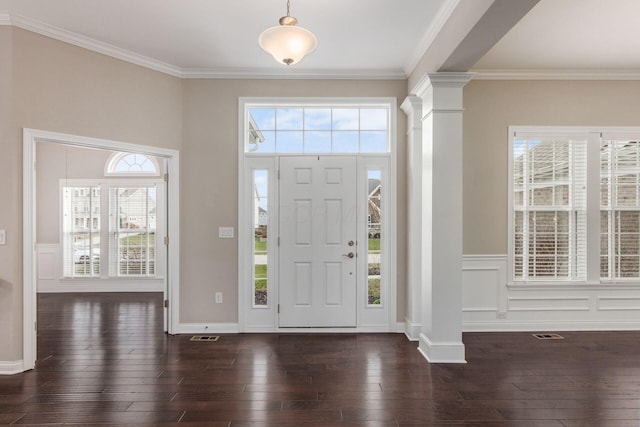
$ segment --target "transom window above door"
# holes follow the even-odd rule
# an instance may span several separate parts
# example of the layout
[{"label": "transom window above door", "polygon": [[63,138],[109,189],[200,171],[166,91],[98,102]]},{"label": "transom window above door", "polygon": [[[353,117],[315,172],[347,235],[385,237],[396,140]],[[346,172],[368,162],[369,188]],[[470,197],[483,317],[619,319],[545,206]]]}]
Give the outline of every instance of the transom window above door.
[{"label": "transom window above door", "polygon": [[332,153],[388,153],[390,149],[390,116],[388,104],[378,104],[374,103],[335,105],[286,103],[275,105],[271,103],[246,103],[245,108],[245,152],[269,154],[277,153],[284,154],[294,154],[307,153],[311,154]]}]

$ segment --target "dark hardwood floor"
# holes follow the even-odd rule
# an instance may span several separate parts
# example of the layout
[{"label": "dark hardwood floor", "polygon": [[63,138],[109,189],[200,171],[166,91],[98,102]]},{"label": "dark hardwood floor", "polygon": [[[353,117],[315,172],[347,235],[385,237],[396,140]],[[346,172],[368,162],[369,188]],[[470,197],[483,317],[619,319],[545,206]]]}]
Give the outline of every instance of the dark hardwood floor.
[{"label": "dark hardwood floor", "polygon": [[41,294],[38,299],[38,369],[23,374],[0,377],[0,424],[28,425],[270,426],[640,426],[640,332],[564,332],[565,340],[539,341],[527,333],[464,333],[468,364],[428,364],[403,334],[253,334],[223,335],[218,342],[190,342],[190,336],[166,336],[162,331],[161,295],[153,294]]}]

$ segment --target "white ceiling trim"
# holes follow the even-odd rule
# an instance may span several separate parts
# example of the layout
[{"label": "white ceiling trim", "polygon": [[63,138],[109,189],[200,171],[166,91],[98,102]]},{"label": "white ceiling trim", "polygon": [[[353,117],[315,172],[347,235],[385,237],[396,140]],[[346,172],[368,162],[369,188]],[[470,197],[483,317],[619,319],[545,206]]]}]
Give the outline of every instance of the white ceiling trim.
[{"label": "white ceiling trim", "polygon": [[181,73],[180,77],[186,79],[212,78],[227,79],[320,79],[334,80],[338,79],[353,80],[357,79],[372,80],[405,80],[406,76],[403,70],[379,70],[375,71],[367,70],[302,70],[289,73],[285,72],[276,72],[268,70],[262,70],[224,69],[220,70],[208,69],[183,69]]},{"label": "white ceiling trim", "polygon": [[4,26],[11,25],[11,19],[9,14],[5,11],[0,11],[0,26]]},{"label": "white ceiling trim", "polygon": [[408,77],[418,64],[434,41],[460,2],[460,0],[447,0],[440,9],[425,33],[411,56],[404,66],[404,73]]},{"label": "white ceiling trim", "polygon": [[123,49],[51,25],[15,14],[9,14],[10,24],[17,27],[77,46],[131,63],[150,69],[177,77],[181,76],[181,68]]},{"label": "white ceiling trim", "polygon": [[476,73],[474,80],[628,80],[640,80],[640,70],[472,70],[471,71]]},{"label": "white ceiling trim", "polygon": [[[246,69],[189,69],[176,66],[117,47],[73,32],[22,16],[5,12],[0,12],[0,25],[11,25],[64,42],[169,75],[176,77],[188,79],[195,78],[244,79],[357,79],[390,80],[407,79],[404,71],[399,69],[379,70],[375,71],[367,70],[297,70],[292,72]],[[452,0],[456,2],[460,0]]]}]

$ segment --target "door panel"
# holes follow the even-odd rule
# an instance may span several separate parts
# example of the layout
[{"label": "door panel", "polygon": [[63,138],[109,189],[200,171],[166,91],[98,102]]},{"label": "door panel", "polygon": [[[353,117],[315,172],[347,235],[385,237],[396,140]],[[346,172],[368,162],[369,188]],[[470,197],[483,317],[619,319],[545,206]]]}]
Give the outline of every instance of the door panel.
[{"label": "door panel", "polygon": [[355,247],[348,247],[348,242],[356,239],[356,157],[315,157],[281,157],[280,162],[280,274],[279,293],[280,305],[279,326],[284,327],[356,327],[356,266]]}]

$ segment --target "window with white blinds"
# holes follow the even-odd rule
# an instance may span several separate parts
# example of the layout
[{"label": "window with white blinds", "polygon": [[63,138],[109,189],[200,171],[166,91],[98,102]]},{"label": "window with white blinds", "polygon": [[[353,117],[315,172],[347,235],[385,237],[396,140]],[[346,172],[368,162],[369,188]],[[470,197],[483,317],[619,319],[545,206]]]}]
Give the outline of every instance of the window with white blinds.
[{"label": "window with white blinds", "polygon": [[510,128],[511,171],[510,194],[511,217],[510,222],[510,263],[513,282],[543,281],[552,282],[612,283],[637,282],[640,276],[640,128],[572,128],[560,130],[556,128]]},{"label": "window with white blinds", "polygon": [[513,276],[515,280],[585,280],[586,270],[586,140],[558,137],[516,136],[513,141],[512,212]]},{"label": "window with white blinds", "polygon": [[153,276],[155,272],[155,242],[156,220],[156,186],[149,187],[109,187],[109,215],[110,223],[109,227],[110,239],[109,276]]},{"label": "window with white blinds", "polygon": [[62,206],[62,228],[61,232],[63,273],[64,277],[72,278],[147,277],[156,277],[156,255],[157,251],[156,232],[159,220],[158,213],[158,203],[159,189],[162,184],[158,181],[145,180],[143,184],[132,184],[122,181],[114,182],[91,180],[63,180],[61,184]]},{"label": "window with white blinds", "polygon": [[640,277],[640,152],[638,140],[622,139],[603,139],[601,143],[600,204],[600,223],[601,229],[600,266],[601,278],[610,280]]},{"label": "window with white blinds", "polygon": [[100,277],[100,221],[101,215],[100,198],[100,186],[86,186],[67,186],[62,188],[62,201],[63,211],[62,215],[63,267],[63,273],[65,277]]}]

